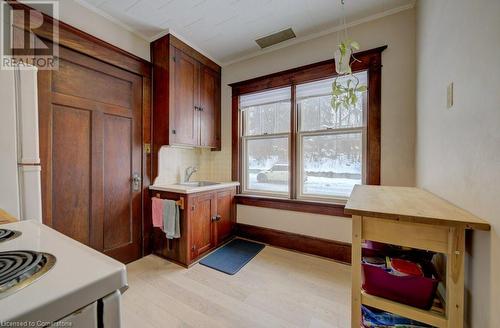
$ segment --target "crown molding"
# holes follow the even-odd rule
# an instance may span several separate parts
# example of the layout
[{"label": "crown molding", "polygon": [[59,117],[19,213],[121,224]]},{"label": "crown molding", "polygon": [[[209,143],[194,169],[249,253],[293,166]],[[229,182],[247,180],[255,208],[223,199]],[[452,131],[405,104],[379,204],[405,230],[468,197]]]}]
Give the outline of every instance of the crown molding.
[{"label": "crown molding", "polygon": [[[252,53],[238,57],[232,60],[222,62],[222,67],[228,66],[233,64],[253,58],[258,56],[276,51],[285,48],[307,41],[311,40],[330,34],[337,32],[344,29],[344,25],[338,25],[328,29],[304,36],[285,41],[276,45],[260,50],[258,50]],[[375,14],[353,21],[347,24],[347,28],[351,28],[359,25],[373,21],[411,9],[415,7],[416,0],[414,0],[409,4],[391,9]]]},{"label": "crown molding", "polygon": [[216,59],[206,50],[198,46],[178,32],[170,28],[167,28],[167,29],[157,34],[150,38],[149,42],[152,42],[168,34],[171,34],[181,41],[183,42],[192,48],[217,64],[217,65],[222,66],[220,60]]},{"label": "crown molding", "polygon": [[136,30],[127,24],[109,14],[103,10],[95,6],[90,4],[84,0],[73,0],[73,1],[100,16],[106,19],[132,33],[136,36],[148,42],[151,42],[150,38]]},{"label": "crown molding", "polygon": [[[344,26],[338,25],[322,31],[304,36],[292,39],[270,47],[265,49],[256,51],[236,58],[228,61],[223,61],[216,59],[205,50],[197,46],[179,33],[169,28],[151,37],[146,36],[120,20],[112,16],[103,10],[88,3],[84,0],[73,0],[77,3],[130,32],[148,42],[151,42],[165,35],[170,33],[197,51],[203,54],[208,58],[218,64],[219,66],[224,67],[284,48],[320,37],[343,30]],[[412,0],[409,4],[391,9],[375,14],[353,21],[347,24],[348,29],[356,26],[402,12],[403,11],[413,9],[416,4],[416,0]]]}]

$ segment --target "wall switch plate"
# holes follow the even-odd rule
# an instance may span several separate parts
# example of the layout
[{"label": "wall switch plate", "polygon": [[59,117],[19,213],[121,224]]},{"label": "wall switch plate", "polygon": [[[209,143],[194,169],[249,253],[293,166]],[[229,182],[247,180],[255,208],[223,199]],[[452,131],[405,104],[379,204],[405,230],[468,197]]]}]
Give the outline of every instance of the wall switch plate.
[{"label": "wall switch plate", "polygon": [[454,93],[453,95],[454,89],[454,85],[452,81],[447,87],[447,108],[450,109],[453,107],[454,103]]}]

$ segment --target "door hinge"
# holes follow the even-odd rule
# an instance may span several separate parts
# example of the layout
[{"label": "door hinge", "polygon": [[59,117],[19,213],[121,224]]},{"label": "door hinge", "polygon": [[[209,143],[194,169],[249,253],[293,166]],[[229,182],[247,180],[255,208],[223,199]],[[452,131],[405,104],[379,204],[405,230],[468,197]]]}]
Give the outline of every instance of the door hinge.
[{"label": "door hinge", "polygon": [[172,131],[172,134],[176,134],[176,130],[174,128]]},{"label": "door hinge", "polygon": [[174,56],[173,55],[172,59],[175,63],[176,61],[176,57]]},{"label": "door hinge", "polygon": [[196,250],[196,245],[193,245],[191,249],[193,252]]}]

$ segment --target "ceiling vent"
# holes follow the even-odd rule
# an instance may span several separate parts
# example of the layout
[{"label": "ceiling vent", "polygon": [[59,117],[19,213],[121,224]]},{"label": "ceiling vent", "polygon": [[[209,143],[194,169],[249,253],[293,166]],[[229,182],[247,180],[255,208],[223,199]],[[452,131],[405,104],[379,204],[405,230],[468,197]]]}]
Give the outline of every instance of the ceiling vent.
[{"label": "ceiling vent", "polygon": [[255,40],[256,43],[263,49],[274,45],[285,41],[296,37],[294,31],[290,28],[283,30],[273,34]]}]

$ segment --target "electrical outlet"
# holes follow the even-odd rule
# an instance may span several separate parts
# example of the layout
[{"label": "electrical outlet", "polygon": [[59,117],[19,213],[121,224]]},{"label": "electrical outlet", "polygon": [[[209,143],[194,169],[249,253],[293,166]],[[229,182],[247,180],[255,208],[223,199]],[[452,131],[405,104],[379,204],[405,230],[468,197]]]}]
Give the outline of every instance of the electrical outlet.
[{"label": "electrical outlet", "polygon": [[453,107],[454,103],[454,85],[452,81],[447,87],[447,108],[450,109]]}]

